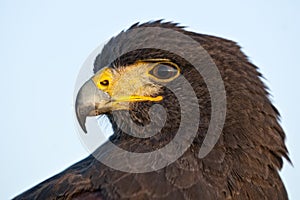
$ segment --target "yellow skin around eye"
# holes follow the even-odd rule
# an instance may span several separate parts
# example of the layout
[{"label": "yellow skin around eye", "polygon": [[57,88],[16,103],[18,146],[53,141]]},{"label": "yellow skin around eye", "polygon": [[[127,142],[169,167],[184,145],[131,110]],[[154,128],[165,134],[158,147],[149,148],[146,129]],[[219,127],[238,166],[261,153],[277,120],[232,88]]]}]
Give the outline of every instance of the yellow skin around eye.
[{"label": "yellow skin around eye", "polygon": [[[122,67],[117,69],[109,68],[104,68],[97,73],[92,79],[97,88],[103,91],[108,93],[111,97],[113,101],[118,102],[126,102],[149,101],[160,101],[164,98],[161,96],[155,96],[160,90],[161,86],[160,86],[153,81],[160,81],[149,73],[158,63],[152,63],[140,61],[130,66]],[[179,71],[177,75],[167,80],[168,81],[175,79],[179,75]],[[109,84],[101,84],[101,82],[107,83]],[[163,82],[167,82],[164,79]],[[176,65],[172,65],[175,66],[179,69]]]}]

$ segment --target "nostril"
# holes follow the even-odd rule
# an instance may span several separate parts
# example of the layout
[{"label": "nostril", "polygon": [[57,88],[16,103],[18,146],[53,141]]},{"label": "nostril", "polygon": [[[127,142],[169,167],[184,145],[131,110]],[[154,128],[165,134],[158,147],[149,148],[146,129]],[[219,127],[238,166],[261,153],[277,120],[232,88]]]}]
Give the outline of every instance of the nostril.
[{"label": "nostril", "polygon": [[108,80],[104,80],[99,83],[104,86],[108,86],[109,85],[109,81]]}]

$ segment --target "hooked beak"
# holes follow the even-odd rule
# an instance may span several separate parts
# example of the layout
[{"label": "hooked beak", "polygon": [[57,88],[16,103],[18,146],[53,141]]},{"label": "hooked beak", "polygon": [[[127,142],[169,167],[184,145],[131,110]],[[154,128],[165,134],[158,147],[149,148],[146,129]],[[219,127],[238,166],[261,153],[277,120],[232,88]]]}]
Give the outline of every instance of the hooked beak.
[{"label": "hooked beak", "polygon": [[77,119],[81,127],[86,134],[87,130],[85,125],[87,116],[96,116],[106,112],[110,110],[111,108],[111,99],[108,93],[98,89],[92,80],[90,79],[81,87],[77,95],[75,106],[76,113]]}]

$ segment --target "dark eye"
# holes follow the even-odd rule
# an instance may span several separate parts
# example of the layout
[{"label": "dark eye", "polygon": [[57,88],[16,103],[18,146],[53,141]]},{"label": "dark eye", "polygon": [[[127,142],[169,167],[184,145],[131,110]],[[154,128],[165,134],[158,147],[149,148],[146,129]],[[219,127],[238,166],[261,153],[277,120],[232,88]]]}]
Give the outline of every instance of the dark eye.
[{"label": "dark eye", "polygon": [[176,76],[178,73],[178,69],[174,66],[167,65],[162,63],[159,63],[161,64],[156,65],[149,73],[159,79],[169,79]]}]

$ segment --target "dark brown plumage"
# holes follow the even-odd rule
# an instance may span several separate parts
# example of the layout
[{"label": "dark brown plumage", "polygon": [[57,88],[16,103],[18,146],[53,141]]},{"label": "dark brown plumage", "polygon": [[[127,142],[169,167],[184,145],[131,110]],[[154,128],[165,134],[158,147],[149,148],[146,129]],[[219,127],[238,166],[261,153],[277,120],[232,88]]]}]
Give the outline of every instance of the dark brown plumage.
[{"label": "dark brown plumage", "polygon": [[[212,58],[219,70],[225,85],[227,101],[227,108],[226,119],[222,134],[212,151],[203,159],[198,159],[198,152],[204,138],[211,116],[211,102],[207,87],[202,78],[194,70],[190,63],[175,55],[161,50],[153,49],[136,50],[120,57],[112,64],[115,68],[131,64],[138,60],[152,58],[165,58],[169,59],[180,67],[183,74],[190,82],[198,98],[201,115],[201,121],[196,138],[193,143],[180,159],[160,170],[147,173],[125,173],[110,168],[104,165],[91,156],[73,165],[59,174],[47,180],[18,196],[14,199],[132,199],[289,199],[278,172],[283,166],[282,156],[289,160],[287,149],[284,143],[285,135],[278,121],[279,113],[269,100],[267,90],[260,78],[261,74],[257,71],[257,67],[250,63],[237,44],[231,41],[217,37],[189,32],[176,24],[157,21],[143,24],[135,24],[130,29],[141,27],[160,27],[175,30],[187,35],[199,42]],[[136,152],[145,152],[160,148],[169,142],[174,136],[179,125],[179,106],[173,94],[165,88],[161,92],[165,99],[160,103],[168,110],[167,121],[165,126],[159,134],[149,139],[135,138],[124,133],[117,126],[115,121],[124,120],[121,113],[118,119],[112,117],[111,113],[107,113],[113,125],[114,134],[110,139],[113,143],[125,149]],[[147,110],[154,104],[150,102],[139,102],[131,104],[131,116],[133,120],[141,125],[147,124],[149,119]],[[104,65],[100,55],[95,62],[94,72],[96,72]]]}]

